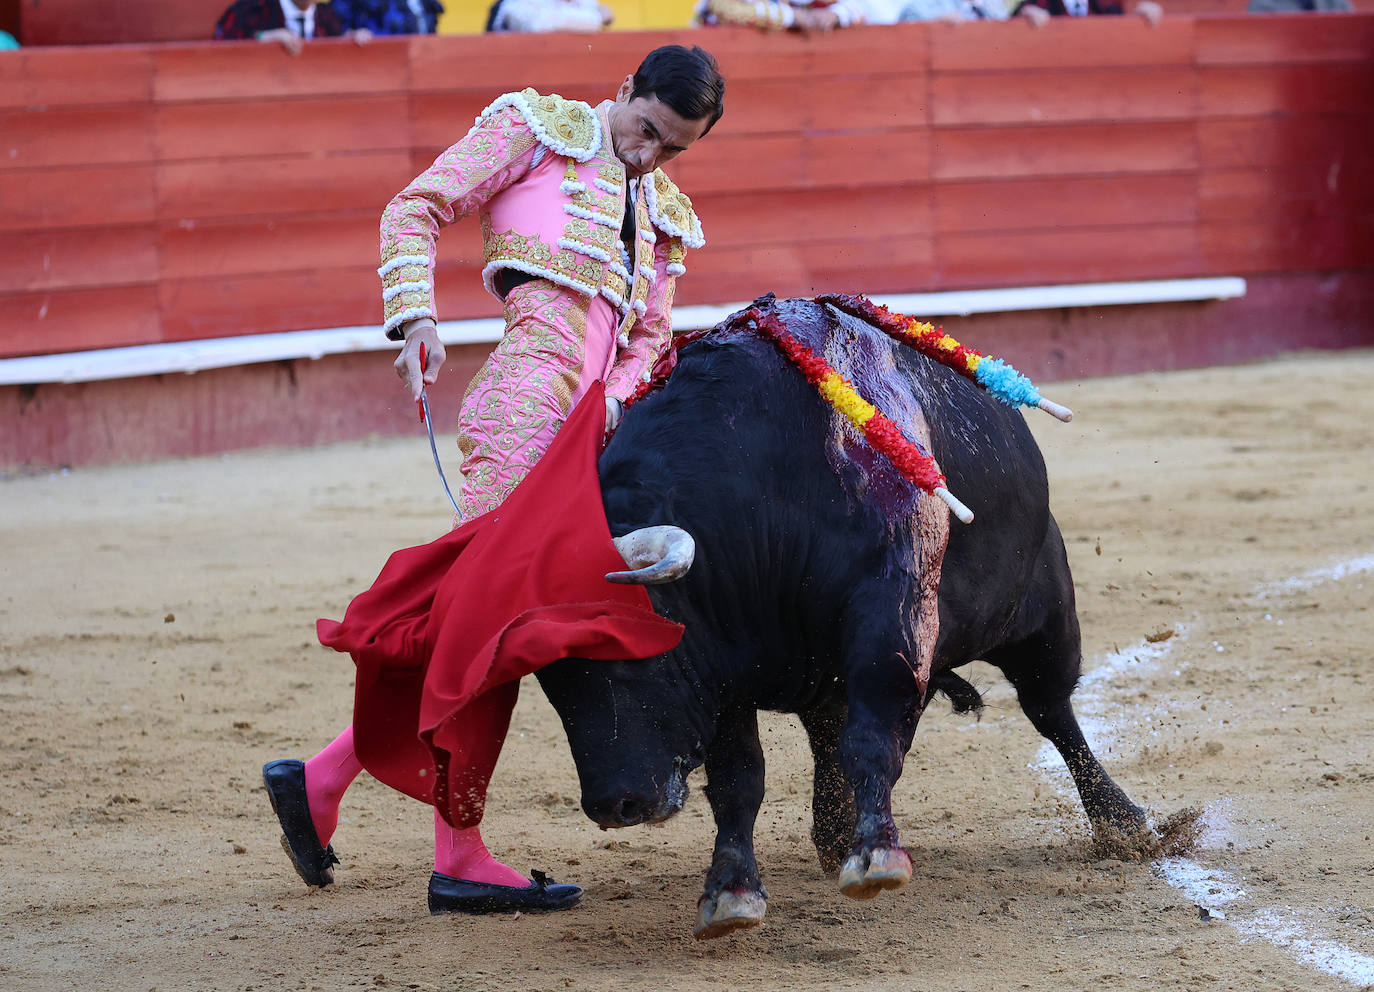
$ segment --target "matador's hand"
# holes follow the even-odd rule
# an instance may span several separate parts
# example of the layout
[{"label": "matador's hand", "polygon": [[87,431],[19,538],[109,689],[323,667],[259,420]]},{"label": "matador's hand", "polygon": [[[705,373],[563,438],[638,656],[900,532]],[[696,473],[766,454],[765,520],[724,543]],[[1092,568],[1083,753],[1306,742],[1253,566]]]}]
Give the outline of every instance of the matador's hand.
[{"label": "matador's hand", "polygon": [[[404,324],[405,343],[393,365],[398,376],[411,392],[413,400],[419,401],[423,386],[435,384],[440,369],[446,358],[445,350],[439,339],[435,322],[430,318],[420,318]],[[420,369],[420,351],[422,344],[425,352],[425,369]]]},{"label": "matador's hand", "polygon": [[624,406],[618,398],[611,396],[605,396],[605,402],[606,408],[605,431],[608,434],[616,430],[624,412]]}]

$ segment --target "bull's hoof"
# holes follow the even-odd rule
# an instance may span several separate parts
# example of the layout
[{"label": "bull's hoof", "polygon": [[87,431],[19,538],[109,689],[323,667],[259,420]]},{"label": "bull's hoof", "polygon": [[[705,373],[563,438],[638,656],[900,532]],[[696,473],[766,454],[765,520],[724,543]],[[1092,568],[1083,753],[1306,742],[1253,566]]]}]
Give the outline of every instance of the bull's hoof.
[{"label": "bull's hoof", "polygon": [[747,890],[738,892],[724,891],[711,895],[704,895],[699,905],[699,919],[693,933],[697,940],[704,940],[717,938],[738,930],[756,927],[763,920],[766,910],[766,898],[761,892]]},{"label": "bull's hoof", "polygon": [[909,855],[901,847],[893,848],[875,848],[870,851],[852,854],[845,862],[840,873],[839,882],[841,891],[845,896],[858,900],[874,899],[881,891],[901,889],[912,877],[912,865]]}]

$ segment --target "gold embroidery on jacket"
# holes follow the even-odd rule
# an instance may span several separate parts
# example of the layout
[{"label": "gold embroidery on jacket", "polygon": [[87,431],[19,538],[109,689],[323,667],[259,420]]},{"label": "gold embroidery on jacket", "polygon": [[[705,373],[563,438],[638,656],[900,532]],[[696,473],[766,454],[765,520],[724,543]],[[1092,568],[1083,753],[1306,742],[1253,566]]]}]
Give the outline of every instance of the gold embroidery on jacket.
[{"label": "gold embroidery on jacket", "polygon": [[572,280],[593,292],[601,285],[605,264],[595,259],[577,254],[566,248],[552,249],[535,235],[522,235],[512,231],[496,232],[492,230],[489,216],[483,215],[482,220],[484,262],[513,261],[523,262],[520,270],[552,275],[563,281]]},{"label": "gold embroidery on jacket", "polygon": [[571,149],[581,151],[590,150],[598,130],[594,111],[582,103],[565,99],[555,94],[542,95],[532,88],[525,88],[521,93],[534,116],[545,131]]},{"label": "gold embroidery on jacket", "polygon": [[690,247],[699,247],[704,243],[699,219],[695,213],[689,197],[678,188],[662,170],[656,170],[653,174],[653,196],[651,200],[651,217],[656,228],[666,234],[684,238]]},{"label": "gold embroidery on jacket", "polygon": [[383,246],[380,255],[383,266],[394,258],[403,255],[421,255],[428,256],[430,251],[430,244],[425,238],[411,236],[398,238],[389,242]]}]

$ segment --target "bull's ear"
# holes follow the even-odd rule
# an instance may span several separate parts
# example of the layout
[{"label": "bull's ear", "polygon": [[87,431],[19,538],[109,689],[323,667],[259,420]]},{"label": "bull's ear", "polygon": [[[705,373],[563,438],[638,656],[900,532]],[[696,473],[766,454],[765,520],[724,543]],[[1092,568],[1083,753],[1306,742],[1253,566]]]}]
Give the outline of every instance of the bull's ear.
[{"label": "bull's ear", "polygon": [[661,584],[673,581],[686,574],[693,562],[695,553],[695,541],[689,532],[674,526],[664,525],[637,529],[621,537],[613,538],[613,543],[630,570],[608,573],[605,577],[608,581],[623,584]]}]

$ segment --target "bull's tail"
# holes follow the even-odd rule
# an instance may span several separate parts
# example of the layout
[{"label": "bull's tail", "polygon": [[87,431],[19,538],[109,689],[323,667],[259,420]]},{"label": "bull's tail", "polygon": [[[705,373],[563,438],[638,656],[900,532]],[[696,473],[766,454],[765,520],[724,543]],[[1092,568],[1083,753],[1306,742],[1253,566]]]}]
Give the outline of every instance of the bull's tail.
[{"label": "bull's tail", "polygon": [[946,670],[933,675],[930,682],[930,693],[941,692],[949,699],[954,713],[959,714],[974,713],[980,720],[984,709],[984,703],[981,693],[970,683],[952,671]]}]

